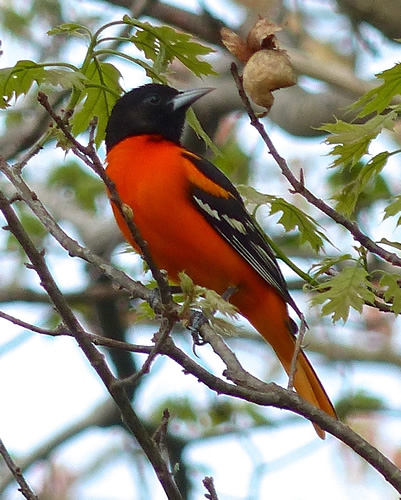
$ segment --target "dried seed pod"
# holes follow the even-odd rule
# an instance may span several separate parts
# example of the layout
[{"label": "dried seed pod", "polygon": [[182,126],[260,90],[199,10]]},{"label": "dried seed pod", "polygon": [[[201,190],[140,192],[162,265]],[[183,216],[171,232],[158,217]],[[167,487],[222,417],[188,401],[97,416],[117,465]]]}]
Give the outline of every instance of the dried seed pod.
[{"label": "dried seed pod", "polygon": [[233,31],[227,28],[223,27],[220,32],[222,41],[225,46],[231,53],[235,57],[242,62],[246,63],[252,55],[254,53],[248,47],[245,41],[237,34]]},{"label": "dried seed pod", "polygon": [[[295,85],[296,81],[296,75],[286,51],[282,50],[260,50],[251,57],[244,68],[243,77],[243,82],[244,88],[247,93],[254,102],[262,106],[271,107],[272,101],[271,91],[290,86]],[[268,106],[265,103],[271,104]]]},{"label": "dried seed pod", "polygon": [[271,22],[264,18],[260,18],[254,25],[249,32],[246,42],[248,49],[254,52],[258,51],[262,49],[278,49],[278,41],[274,34],[282,30],[282,27],[276,24]]}]

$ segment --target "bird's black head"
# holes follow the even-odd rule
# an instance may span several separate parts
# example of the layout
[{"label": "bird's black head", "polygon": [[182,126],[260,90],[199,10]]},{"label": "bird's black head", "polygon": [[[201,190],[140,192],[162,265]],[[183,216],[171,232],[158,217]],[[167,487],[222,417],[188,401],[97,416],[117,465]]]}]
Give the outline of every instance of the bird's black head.
[{"label": "bird's black head", "polygon": [[185,91],[181,92],[166,85],[154,84],[148,84],[129,91],[117,101],[113,109],[106,128],[106,147],[108,151],[119,142],[128,137],[146,134],[156,134],[174,142],[179,143],[185,120],[186,110],[198,99],[213,89],[208,88]]}]

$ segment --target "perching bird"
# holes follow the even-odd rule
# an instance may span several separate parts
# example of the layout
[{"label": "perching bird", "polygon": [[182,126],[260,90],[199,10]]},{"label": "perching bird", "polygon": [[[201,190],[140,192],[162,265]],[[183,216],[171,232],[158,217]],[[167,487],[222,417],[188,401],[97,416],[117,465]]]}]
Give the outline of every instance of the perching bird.
[{"label": "perching bird", "polygon": [[[223,294],[229,289],[235,290],[230,300],[273,348],[288,374],[295,347],[295,324],[290,318],[287,305],[299,312],[290,294],[273,252],[246,209],[239,193],[227,177],[208,160],[184,148],[180,143],[186,111],[193,103],[212,89],[200,89],[180,92],[166,85],[148,84],[128,92],[118,100],[113,109],[106,130],[107,174],[114,183],[123,203],[132,208],[135,222],[157,266],[166,270],[172,281],[177,280],[180,272],[185,271],[196,284]],[[335,418],[335,411],[320,381],[304,353],[299,353],[293,387],[303,398]],[[118,210],[113,206],[115,218],[126,239],[138,251],[138,247]],[[320,437],[324,438],[324,431],[315,426]]]}]

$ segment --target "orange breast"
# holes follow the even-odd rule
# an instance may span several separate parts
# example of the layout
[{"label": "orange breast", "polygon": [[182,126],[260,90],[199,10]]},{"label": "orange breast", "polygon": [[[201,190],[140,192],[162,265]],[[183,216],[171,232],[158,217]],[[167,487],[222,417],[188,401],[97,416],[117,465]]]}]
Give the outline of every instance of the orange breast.
[{"label": "orange breast", "polygon": [[[251,270],[248,265],[197,211],[190,200],[190,179],[197,179],[202,183],[209,181],[188,159],[182,156],[182,147],[167,141],[155,140],[148,136],[138,136],[126,139],[113,148],[107,156],[108,165],[107,173],[114,182],[123,202],[129,205],[134,213],[134,220],[147,244],[156,264],[161,268],[166,270],[172,279],[176,279],[179,272],[184,271],[198,284],[215,290],[221,294],[230,286],[240,286]],[[136,249],[137,247],[120,215],[115,211],[116,221],[127,239]]]}]

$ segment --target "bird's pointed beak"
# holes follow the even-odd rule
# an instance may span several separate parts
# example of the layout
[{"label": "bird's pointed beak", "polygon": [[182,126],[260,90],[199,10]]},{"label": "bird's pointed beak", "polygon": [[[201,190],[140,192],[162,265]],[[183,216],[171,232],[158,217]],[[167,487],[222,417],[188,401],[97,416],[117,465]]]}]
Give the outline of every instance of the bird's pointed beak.
[{"label": "bird's pointed beak", "polygon": [[186,110],[188,108],[196,101],[202,97],[215,89],[213,88],[202,88],[198,89],[194,89],[183,91],[178,94],[172,99],[173,109],[175,111],[182,109]]}]

